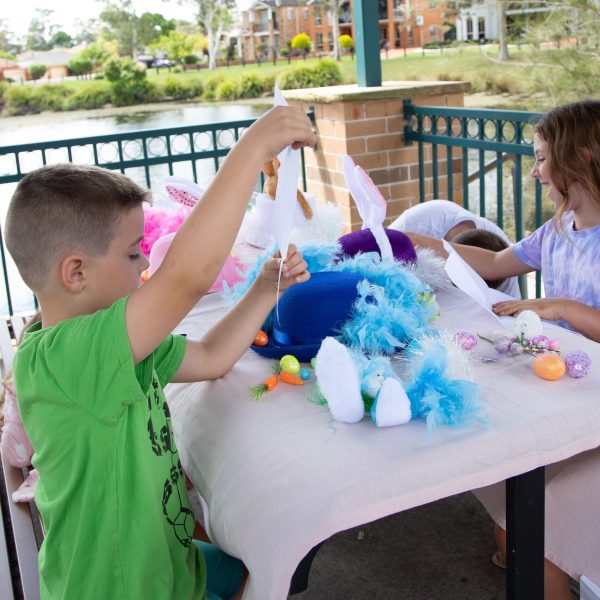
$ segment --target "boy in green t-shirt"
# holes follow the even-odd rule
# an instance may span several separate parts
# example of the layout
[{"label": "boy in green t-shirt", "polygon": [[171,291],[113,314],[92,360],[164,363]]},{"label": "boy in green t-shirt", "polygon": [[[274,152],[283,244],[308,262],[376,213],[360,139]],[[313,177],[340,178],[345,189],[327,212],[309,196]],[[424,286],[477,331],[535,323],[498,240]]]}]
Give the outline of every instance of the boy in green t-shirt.
[{"label": "boy in green t-shirt", "polygon": [[[297,108],[274,108],[249,128],[227,157],[209,189],[181,226],[161,267],[145,285],[139,288],[140,274],[148,265],[139,247],[144,231],[143,203],[148,193],[121,174],[94,167],[65,164],[42,167],[24,177],[11,200],[6,223],[6,244],[25,282],[38,296],[43,322],[29,329],[13,364],[22,419],[35,451],[33,462],[40,473],[36,499],[47,532],[39,555],[41,598],[88,599],[174,600],[231,597],[239,590],[242,564],[212,547],[199,551],[191,539],[194,523],[162,387],[169,381],[184,382],[214,379],[223,376],[246,350],[275,303],[280,257],[268,260],[250,291],[200,342],[169,334],[214,282],[232,246],[261,166],[290,143],[297,147],[315,144],[308,117]],[[303,257],[292,246],[284,262],[281,290],[310,278]],[[214,584],[213,562],[220,566]]]}]

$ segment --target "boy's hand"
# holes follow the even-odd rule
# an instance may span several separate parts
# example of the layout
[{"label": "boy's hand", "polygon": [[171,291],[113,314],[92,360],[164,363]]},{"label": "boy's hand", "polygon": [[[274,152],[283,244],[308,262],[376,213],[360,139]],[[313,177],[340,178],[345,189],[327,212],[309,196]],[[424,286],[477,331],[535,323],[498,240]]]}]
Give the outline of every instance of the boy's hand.
[{"label": "boy's hand", "polygon": [[[306,281],[310,278],[310,274],[307,270],[307,264],[302,255],[297,249],[295,245],[290,244],[287,255],[282,268],[281,279],[279,283],[279,291],[282,292],[296,283],[301,283]],[[269,284],[273,289],[277,290],[278,285],[279,268],[282,260],[279,250],[268,260],[264,264],[260,274],[261,280]]]},{"label": "boy's hand", "polygon": [[264,164],[275,157],[287,146],[291,144],[294,149],[299,149],[306,146],[314,146],[316,142],[316,136],[312,129],[310,120],[304,111],[295,107],[274,107],[257,120],[246,132],[240,141],[247,143],[252,152],[260,155],[260,164]]}]

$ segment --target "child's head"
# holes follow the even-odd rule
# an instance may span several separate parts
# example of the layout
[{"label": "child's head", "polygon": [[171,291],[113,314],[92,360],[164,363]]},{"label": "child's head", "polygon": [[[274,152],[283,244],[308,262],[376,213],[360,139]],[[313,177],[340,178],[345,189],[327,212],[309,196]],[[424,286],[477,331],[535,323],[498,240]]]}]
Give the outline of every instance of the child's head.
[{"label": "child's head", "polygon": [[[117,242],[129,244],[123,251],[132,264],[138,259],[139,243],[136,230],[140,228],[139,236],[143,236],[143,219],[142,202],[148,199],[149,193],[122,174],[97,167],[68,164],[57,164],[43,167],[28,174],[21,180],[11,200],[7,215],[5,233],[6,245],[25,283],[36,293],[44,292],[48,285],[58,280],[68,287],[73,284],[73,291],[79,291],[77,278],[100,272],[98,267],[108,267],[100,263],[117,250],[112,248]],[[118,284],[120,264],[116,259],[110,266],[116,269],[115,280],[104,281],[105,286],[114,286]],[[87,279],[88,291],[91,284],[100,285]],[[136,235],[130,241],[127,236]]]},{"label": "child's head", "polygon": [[[461,232],[450,241],[454,243],[478,247],[498,252],[508,247],[506,241],[496,234],[486,230],[480,229],[470,229]],[[506,279],[498,280],[486,280],[486,284],[491,288],[496,289],[504,283]]]},{"label": "child's head", "polygon": [[[551,184],[550,196],[557,208],[557,218],[570,209],[573,198],[569,196],[569,188],[574,184],[579,184],[593,201],[600,203],[600,100],[583,100],[578,102],[557,107],[542,116],[534,128],[536,139],[533,146],[543,144],[542,162],[537,161],[532,174],[538,177],[543,184]],[[552,197],[552,187],[556,188],[560,198]]]}]

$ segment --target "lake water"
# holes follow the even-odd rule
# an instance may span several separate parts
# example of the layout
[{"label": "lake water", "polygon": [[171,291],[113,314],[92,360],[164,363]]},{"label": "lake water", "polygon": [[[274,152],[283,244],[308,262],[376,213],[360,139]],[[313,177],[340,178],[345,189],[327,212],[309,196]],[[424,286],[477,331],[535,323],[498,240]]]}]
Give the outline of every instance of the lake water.
[{"label": "lake water", "polygon": [[[245,104],[199,104],[171,105],[165,104],[142,107],[140,111],[126,108],[91,111],[78,111],[62,113],[48,113],[23,117],[0,118],[0,146],[12,145],[92,136],[136,130],[157,129],[181,126],[239,120],[257,117],[264,113],[270,105],[267,100],[266,104],[249,103]],[[10,290],[14,312],[29,311],[34,307],[31,293],[21,280],[10,256],[6,252]],[[3,227],[9,200],[17,184],[0,185],[0,221]],[[6,292],[3,278],[0,278],[0,314],[7,314]],[[206,184],[212,176],[212,170],[198,173],[202,183]],[[139,169],[140,173],[131,173],[132,178],[144,185],[143,170]],[[157,188],[155,194],[159,204],[165,203],[164,197]],[[176,174],[191,177],[186,172]],[[168,174],[166,165],[164,175]],[[159,171],[157,178],[162,177]]]}]

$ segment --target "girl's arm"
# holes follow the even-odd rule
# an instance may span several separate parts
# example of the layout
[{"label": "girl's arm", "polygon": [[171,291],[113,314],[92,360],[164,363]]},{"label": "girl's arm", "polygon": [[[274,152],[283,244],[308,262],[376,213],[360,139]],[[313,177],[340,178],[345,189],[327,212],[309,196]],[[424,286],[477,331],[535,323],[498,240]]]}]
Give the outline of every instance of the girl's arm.
[{"label": "girl's arm", "polygon": [[580,302],[563,298],[543,298],[537,299],[508,301],[497,303],[492,307],[495,313],[501,316],[515,315],[527,309],[532,310],[544,319],[553,321],[564,320],[574,329],[596,342],[600,342],[600,311]]},{"label": "girl's arm", "polygon": [[[451,245],[466,262],[484,279],[490,281],[521,275],[532,271],[532,268],[517,258],[512,248],[507,248],[501,251],[497,252],[477,247],[451,243]],[[405,232],[416,247],[423,247],[432,249],[443,258],[447,258],[448,254],[444,249],[442,240],[410,232]]]}]

